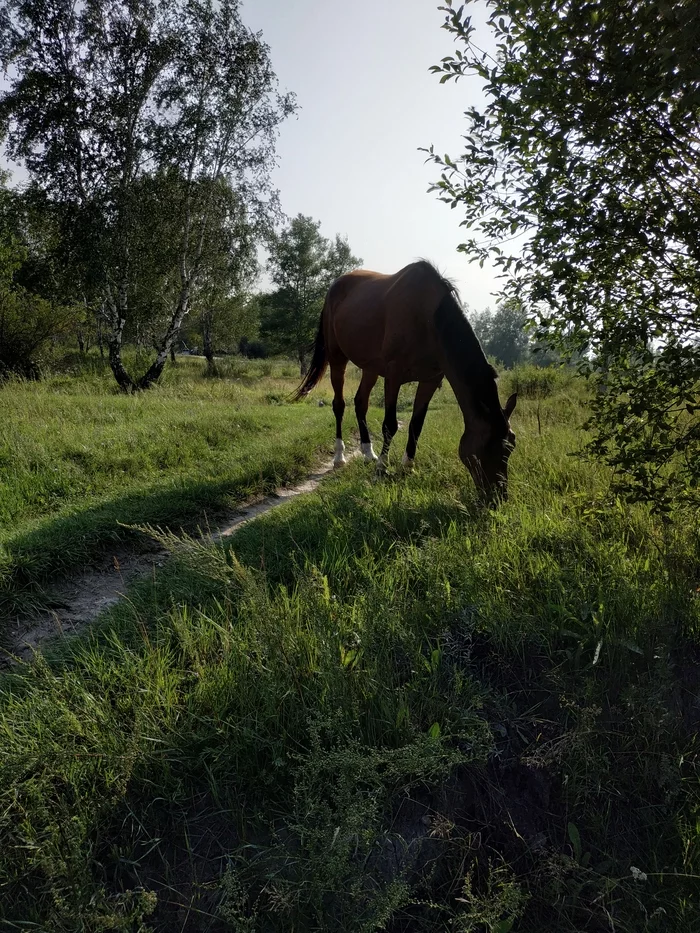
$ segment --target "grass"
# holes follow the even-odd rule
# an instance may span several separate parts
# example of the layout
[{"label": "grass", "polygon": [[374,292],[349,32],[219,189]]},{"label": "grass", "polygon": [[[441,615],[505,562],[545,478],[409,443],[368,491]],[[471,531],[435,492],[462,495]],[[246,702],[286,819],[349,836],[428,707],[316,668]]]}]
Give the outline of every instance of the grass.
[{"label": "grass", "polygon": [[415,473],[372,483],[367,466],[355,460],[312,495],[297,499],[243,528],[225,547],[164,535],[175,555],[152,580],[144,581],[90,633],[4,676],[0,696],[0,921],[11,929],[81,930],[390,931],[700,931],[699,674],[698,527],[692,515],[666,526],[610,498],[606,471],[573,458],[585,405],[579,384],[565,381],[520,401],[513,424],[518,436],[508,504],[483,512],[455,452],[461,428],[451,393],[440,392],[426,422]]},{"label": "grass", "polygon": [[299,381],[295,367],[285,363],[224,361],[219,379],[205,378],[203,362],[185,358],[166,371],[164,382],[156,391],[128,396],[116,393],[111,374],[97,358],[90,358],[78,374],[67,371],[39,383],[11,382],[0,389],[5,415],[0,426],[0,606],[8,614],[41,597],[36,588],[44,582],[82,566],[134,536],[125,526],[144,523],[190,529],[226,513],[248,495],[261,493],[306,474],[321,452],[331,450],[332,416],[318,410],[316,402],[291,406],[281,404]]}]

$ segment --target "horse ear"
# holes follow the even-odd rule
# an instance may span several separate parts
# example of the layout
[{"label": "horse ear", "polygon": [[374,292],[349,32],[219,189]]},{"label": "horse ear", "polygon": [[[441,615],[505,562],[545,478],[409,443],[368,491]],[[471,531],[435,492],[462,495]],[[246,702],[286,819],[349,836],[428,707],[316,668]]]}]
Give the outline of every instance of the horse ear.
[{"label": "horse ear", "polygon": [[517,392],[511,395],[508,399],[504,408],[504,414],[507,420],[509,420],[516,406],[517,398]]}]

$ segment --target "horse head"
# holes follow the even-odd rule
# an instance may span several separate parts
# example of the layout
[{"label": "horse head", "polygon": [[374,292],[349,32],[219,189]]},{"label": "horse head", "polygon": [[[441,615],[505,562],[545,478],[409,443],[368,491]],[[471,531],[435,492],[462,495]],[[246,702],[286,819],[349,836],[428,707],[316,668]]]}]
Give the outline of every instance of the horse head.
[{"label": "horse head", "polygon": [[515,446],[516,437],[510,425],[510,418],[517,402],[517,392],[510,396],[502,411],[504,420],[505,432],[501,425],[491,427],[479,435],[470,430],[465,432],[460,440],[459,456],[469,471],[479,491],[488,502],[496,500],[506,501],[507,497],[507,480],[508,460]]}]

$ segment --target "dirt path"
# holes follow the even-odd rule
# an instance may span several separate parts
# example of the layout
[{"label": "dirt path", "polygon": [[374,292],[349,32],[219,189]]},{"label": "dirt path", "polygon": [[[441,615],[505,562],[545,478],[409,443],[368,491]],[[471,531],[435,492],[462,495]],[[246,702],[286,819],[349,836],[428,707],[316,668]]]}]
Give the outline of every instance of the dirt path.
[{"label": "dirt path", "polygon": [[[8,636],[8,653],[16,659],[28,659],[36,649],[49,640],[78,633],[93,622],[99,614],[122,599],[128,586],[139,578],[156,573],[168,557],[168,552],[155,543],[148,553],[135,553],[126,549],[117,550],[101,564],[46,587],[45,591],[51,610],[11,621]],[[218,542],[232,535],[243,526],[269,511],[302,494],[313,492],[324,478],[333,472],[333,460],[323,463],[303,481],[295,485],[278,488],[275,492],[265,497],[245,500],[227,521],[213,528],[204,536],[213,542]],[[356,456],[359,451],[353,451],[348,456]]]}]

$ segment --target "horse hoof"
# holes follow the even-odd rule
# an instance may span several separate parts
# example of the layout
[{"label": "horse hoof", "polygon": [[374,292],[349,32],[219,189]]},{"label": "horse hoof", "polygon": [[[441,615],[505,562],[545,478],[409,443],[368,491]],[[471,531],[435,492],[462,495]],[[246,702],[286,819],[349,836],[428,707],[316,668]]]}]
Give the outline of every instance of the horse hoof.
[{"label": "horse hoof", "polygon": [[364,458],[366,462],[375,462],[379,459],[373,450],[371,443],[366,444],[362,442],[361,447],[361,451]]},{"label": "horse hoof", "polygon": [[341,438],[337,438],[335,442],[334,458],[333,463],[334,469],[340,468],[346,464],[346,459],[344,455],[345,450],[345,446]]}]

